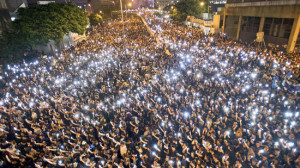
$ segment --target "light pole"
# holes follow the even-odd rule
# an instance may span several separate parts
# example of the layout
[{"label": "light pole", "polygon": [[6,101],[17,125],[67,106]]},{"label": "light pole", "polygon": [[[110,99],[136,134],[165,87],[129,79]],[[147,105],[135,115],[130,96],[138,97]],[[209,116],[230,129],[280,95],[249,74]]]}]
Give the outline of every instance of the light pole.
[{"label": "light pole", "polygon": [[[123,32],[123,40],[125,37],[125,33],[124,22],[123,13],[122,0],[120,0],[121,16],[122,16]],[[125,47],[125,39],[123,45],[124,45],[124,49]],[[125,50],[125,51],[126,51],[127,50]]]},{"label": "light pole", "polygon": [[203,7],[204,6],[204,2],[200,2],[200,6]]},{"label": "light pole", "polygon": [[127,11],[129,7],[130,8],[132,5],[132,3],[128,3],[128,8],[127,8],[127,4],[125,4],[126,16],[127,19]]},{"label": "light pole", "polygon": [[127,19],[127,4],[125,4],[126,17]]},{"label": "light pole", "polygon": [[122,0],[120,0],[120,3],[121,13],[123,25],[123,30],[124,28],[124,22],[123,13]]},{"label": "light pole", "polygon": [[[202,7],[206,4],[203,2],[204,1],[200,2],[200,6]],[[206,9],[208,9],[207,13],[209,14],[209,1],[207,4],[208,8]]]},{"label": "light pole", "polygon": [[207,1],[208,10],[207,12],[209,15],[209,1]]}]

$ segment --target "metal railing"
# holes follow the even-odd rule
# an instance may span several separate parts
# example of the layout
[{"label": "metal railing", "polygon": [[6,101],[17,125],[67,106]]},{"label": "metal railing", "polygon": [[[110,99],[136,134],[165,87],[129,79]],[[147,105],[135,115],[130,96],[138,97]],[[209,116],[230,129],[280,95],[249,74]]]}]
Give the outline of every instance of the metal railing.
[{"label": "metal railing", "polygon": [[209,21],[201,19],[197,19],[193,17],[190,17],[190,20],[188,22],[192,23],[190,24],[194,24],[194,23],[199,25],[203,25],[205,27],[213,27],[213,21],[209,20]]}]

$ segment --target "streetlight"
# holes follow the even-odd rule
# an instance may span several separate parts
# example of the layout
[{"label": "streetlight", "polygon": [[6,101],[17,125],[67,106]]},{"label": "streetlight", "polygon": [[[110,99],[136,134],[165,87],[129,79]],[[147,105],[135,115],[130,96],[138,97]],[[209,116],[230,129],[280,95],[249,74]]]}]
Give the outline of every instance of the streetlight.
[{"label": "streetlight", "polygon": [[128,4],[129,5],[125,4],[126,18],[127,16],[127,11],[128,13],[127,9],[128,11],[127,6],[130,8],[132,7],[132,3],[128,3]]},{"label": "streetlight", "polygon": [[123,11],[122,0],[120,0],[120,3],[121,13],[123,25],[123,30],[124,28],[124,24]]},{"label": "streetlight", "polygon": [[[200,2],[200,6],[202,7],[206,4],[203,2],[204,1]],[[208,9],[207,13],[209,13],[209,3],[207,3],[208,7]]]},{"label": "streetlight", "polygon": [[[123,40],[125,36],[124,20],[123,15],[123,11],[122,0],[120,0],[121,16],[122,16],[123,32]],[[123,45],[125,46],[125,40]]]}]

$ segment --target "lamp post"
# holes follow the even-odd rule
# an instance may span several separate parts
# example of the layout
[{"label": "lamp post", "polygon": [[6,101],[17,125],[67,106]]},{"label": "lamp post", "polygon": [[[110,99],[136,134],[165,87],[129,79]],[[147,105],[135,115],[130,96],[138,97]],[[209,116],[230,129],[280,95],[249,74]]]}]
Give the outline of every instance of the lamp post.
[{"label": "lamp post", "polygon": [[200,6],[203,7],[204,6],[204,2],[200,2]]},{"label": "lamp post", "polygon": [[[204,1],[200,2],[200,6],[202,7],[206,4],[203,2]],[[208,9],[207,13],[209,14],[209,2],[207,3]]]},{"label": "lamp post", "polygon": [[[122,0],[120,0],[121,16],[122,16],[123,32],[123,40],[125,37],[125,31],[124,24],[123,11]],[[123,45],[124,45],[124,49],[125,47],[125,39]],[[127,50],[125,50],[125,51],[126,51]]]},{"label": "lamp post", "polygon": [[209,15],[209,1],[207,1],[207,3],[208,11],[207,11]]},{"label": "lamp post", "polygon": [[125,3],[126,16],[127,18],[127,12],[128,8],[130,8],[132,5],[132,3],[128,3],[128,7],[127,9],[127,5]]},{"label": "lamp post", "polygon": [[120,3],[121,13],[123,25],[123,31],[124,29],[124,22],[123,13],[122,0],[120,0]]}]

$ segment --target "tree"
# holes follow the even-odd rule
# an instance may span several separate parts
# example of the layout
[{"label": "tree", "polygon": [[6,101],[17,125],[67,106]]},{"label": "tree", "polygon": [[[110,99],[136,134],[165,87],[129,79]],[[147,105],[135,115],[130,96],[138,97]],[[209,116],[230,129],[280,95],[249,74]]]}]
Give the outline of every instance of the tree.
[{"label": "tree", "polygon": [[1,47],[3,44],[4,47],[1,54],[7,57],[7,55],[14,55],[20,54],[27,49],[32,51],[32,46],[39,45],[43,45],[47,44],[50,40],[54,40],[57,44],[62,41],[64,35],[70,32],[81,34],[81,35],[85,33],[86,27],[88,24],[88,19],[87,15],[84,10],[80,9],[75,5],[71,3],[62,4],[54,3],[50,3],[46,5],[34,5],[27,8],[20,8],[18,11],[18,16],[16,20],[11,24],[9,30],[3,34],[1,41]]},{"label": "tree", "polygon": [[204,6],[200,6],[200,2],[208,3],[208,0],[182,0],[180,1],[174,5],[167,6],[165,9],[171,11],[171,15],[170,15],[174,20],[179,21],[183,21],[185,20],[187,16],[191,16],[200,17],[200,14],[205,12],[208,10],[205,8],[205,4]]},{"label": "tree", "polygon": [[[31,48],[31,47],[27,41],[27,38],[22,34],[18,31],[13,30],[15,29],[12,29],[4,31],[0,39],[0,47],[1,45],[0,50],[1,62],[4,63],[16,60],[21,59],[25,50]],[[14,55],[14,57],[9,57],[12,55]],[[12,25],[8,26],[11,27],[11,26]]]},{"label": "tree", "polygon": [[71,3],[63,4],[54,3],[50,3],[46,5],[37,5],[27,8],[21,8],[18,12],[18,19],[14,23],[20,26],[22,33],[28,34],[31,39],[35,44],[46,43],[50,40],[54,40],[56,42],[60,42],[63,38],[64,34],[71,32],[80,34],[84,34],[86,27],[88,23],[87,16],[84,10],[79,9],[77,6]]},{"label": "tree", "polygon": [[89,18],[90,24],[93,26],[95,26],[101,23],[102,23],[103,19],[102,16],[96,13],[94,13],[90,15]]}]

